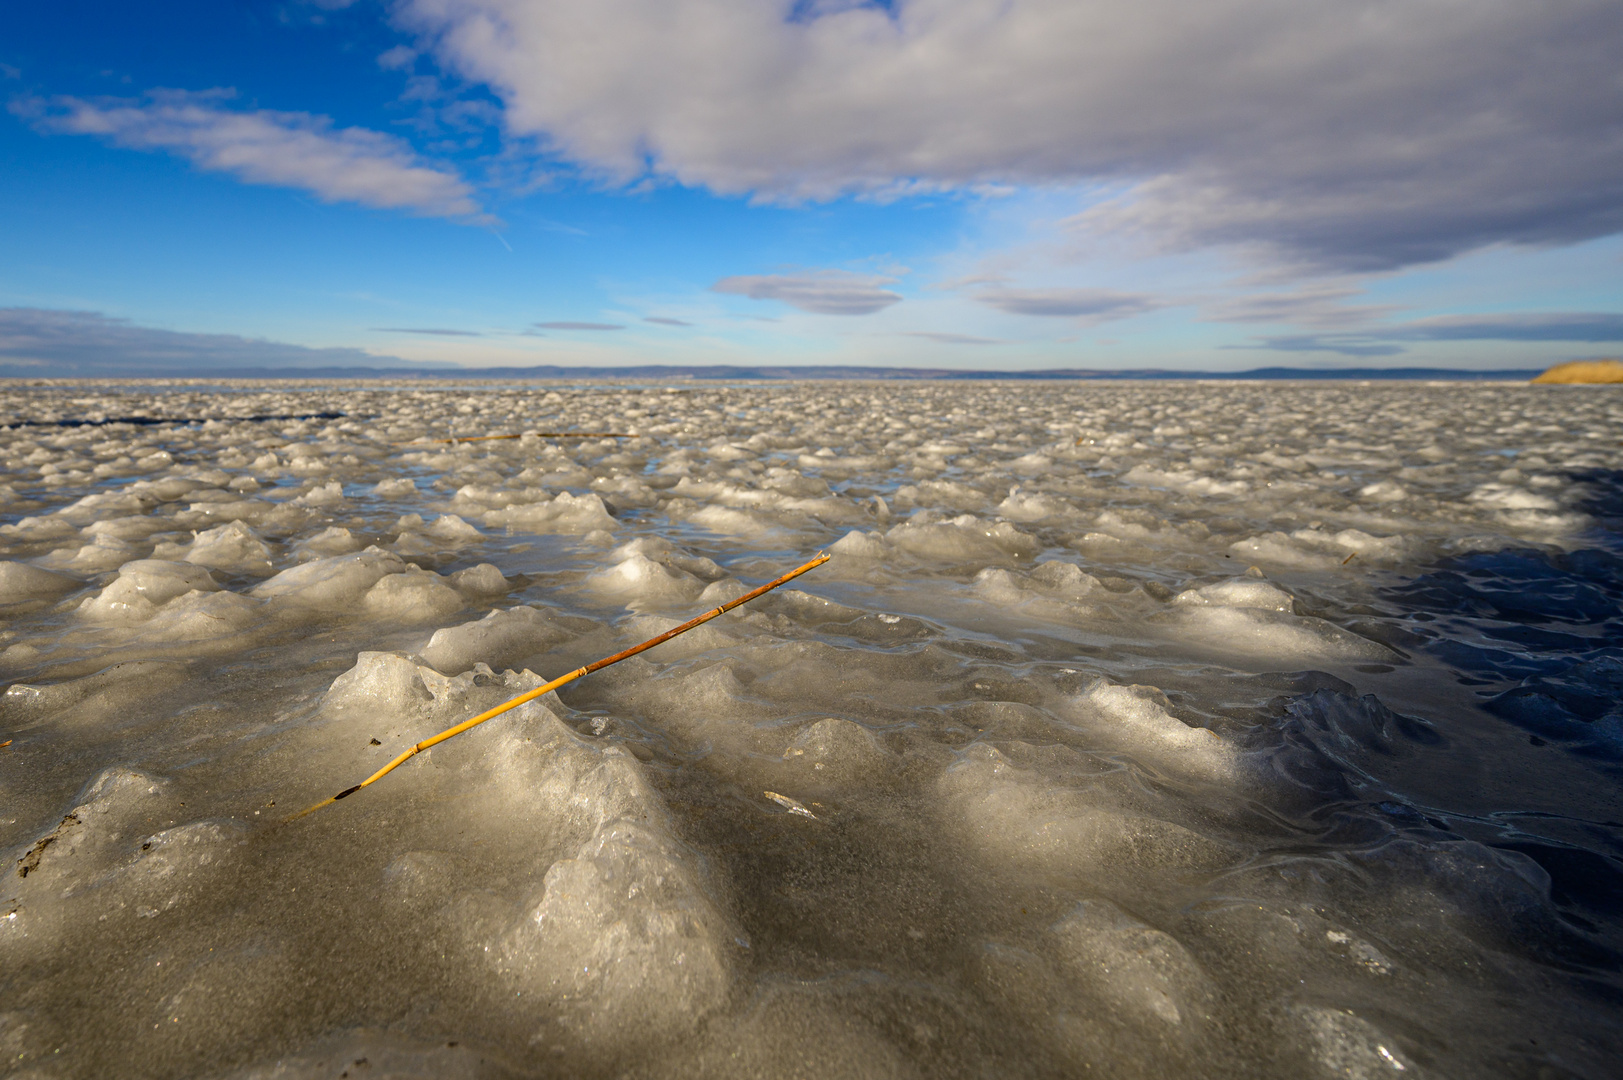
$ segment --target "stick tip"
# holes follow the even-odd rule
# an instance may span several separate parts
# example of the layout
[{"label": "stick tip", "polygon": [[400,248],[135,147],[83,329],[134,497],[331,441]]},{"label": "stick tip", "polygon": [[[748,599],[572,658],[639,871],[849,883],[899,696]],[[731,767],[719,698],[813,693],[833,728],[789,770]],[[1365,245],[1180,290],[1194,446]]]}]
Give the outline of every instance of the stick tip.
[{"label": "stick tip", "polygon": [[284,819],[284,823],[289,823],[298,820],[315,812],[335,802],[335,798],[328,798],[305,809],[288,816]]}]

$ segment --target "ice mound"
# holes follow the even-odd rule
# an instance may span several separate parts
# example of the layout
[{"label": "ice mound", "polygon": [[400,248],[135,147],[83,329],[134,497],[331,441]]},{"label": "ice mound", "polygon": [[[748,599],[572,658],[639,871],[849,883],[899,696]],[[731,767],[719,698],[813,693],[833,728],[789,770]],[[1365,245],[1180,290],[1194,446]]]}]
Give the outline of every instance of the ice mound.
[{"label": "ice mound", "polygon": [[82,792],[73,810],[65,816],[59,824],[13,861],[18,878],[34,877],[33,889],[48,881],[53,889],[69,889],[92,882],[106,870],[110,850],[121,841],[133,840],[130,830],[157,810],[167,810],[171,804],[168,780],[122,766],[103,770]]},{"label": "ice mound", "polygon": [[155,533],[165,531],[169,524],[164,518],[147,516],[132,516],[130,517],[104,518],[86,525],[81,531],[82,535],[92,537],[108,535],[124,541],[136,541],[146,539]]},{"label": "ice mound", "polygon": [[157,499],[126,491],[109,491],[85,496],[59,510],[56,515],[60,520],[79,525],[85,525],[102,518],[123,514],[137,515],[145,513]]},{"label": "ice mound", "polygon": [[1188,726],[1170,713],[1170,701],[1158,688],[1135,685],[1117,686],[1100,679],[1069,703],[1074,714],[1087,718],[1108,738],[1124,748],[1145,755],[1158,766],[1179,772],[1203,774],[1211,778],[1234,779],[1239,769],[1235,748],[1209,729]]},{"label": "ice mound", "polygon": [[1213,1008],[1216,987],[1187,949],[1171,935],[1142,923],[1107,900],[1084,900],[1049,930],[1054,939],[1054,956],[1064,974],[1086,987],[1091,1004],[1099,1005],[1111,1021],[1130,1028],[1159,1027],[1189,1037],[1198,1031]]},{"label": "ice mound", "polygon": [[[659,646],[661,660],[667,662],[696,656],[710,651],[737,645],[741,637],[712,622],[700,626]],[[687,617],[672,617],[653,615],[639,615],[624,620],[616,627],[622,640],[634,643],[650,639],[662,634],[687,621]],[[693,606],[696,610],[712,609],[719,605],[713,596],[707,597],[702,593]]]},{"label": "ice mound", "polygon": [[9,561],[0,561],[0,604],[16,603],[29,600],[53,599],[81,587],[84,583],[76,578],[19,562]]},{"label": "ice mound", "polygon": [[52,829],[12,857],[13,879],[7,887],[12,915],[0,919],[0,956],[10,953],[17,961],[54,947],[90,909],[96,920],[152,918],[183,904],[195,895],[198,882],[219,867],[244,839],[240,827],[229,821],[197,821],[152,832],[151,823],[182,810],[164,778],[122,767],[106,769],[84,790],[76,804]]},{"label": "ice mound", "polygon": [[142,839],[132,861],[118,872],[120,887],[151,899],[149,904],[137,908],[136,916],[150,918],[177,907],[187,898],[189,886],[216,869],[246,843],[246,831],[239,823],[228,820],[204,820],[164,829]]},{"label": "ice mound", "polygon": [[211,568],[244,573],[269,574],[273,566],[270,549],[249,526],[240,521],[235,521],[199,533],[183,556],[185,561]]},{"label": "ice mound", "polygon": [[996,508],[998,514],[1009,521],[1018,522],[1035,522],[1071,514],[1071,508],[1054,498],[1035,493],[1022,493],[1019,486],[1010,489],[1009,494]]},{"label": "ice mound", "polygon": [[891,548],[879,533],[851,530],[829,547],[829,551],[837,555],[872,560],[883,560],[891,554]]},{"label": "ice mound", "polygon": [[467,595],[475,597],[488,597],[500,595],[509,591],[511,584],[498,567],[490,563],[481,563],[452,573],[448,578],[453,587]]},{"label": "ice mound", "polygon": [[938,507],[974,513],[983,511],[991,500],[983,491],[971,486],[950,480],[926,480],[916,484],[903,485],[896,490],[895,499],[898,507]]},{"label": "ice mound", "polygon": [[1099,580],[1071,563],[1056,560],[1040,563],[1027,574],[1000,568],[987,568],[978,574],[974,583],[975,594],[981,599],[1005,609],[1018,609],[1037,617],[1064,621],[1091,616],[1100,609],[1088,600],[1098,600],[1105,591]]},{"label": "ice mound", "polygon": [[7,723],[26,727],[78,706],[90,718],[114,713],[148,696],[161,693],[186,678],[186,665],[175,661],[147,659],[117,663],[89,675],[44,685],[12,683],[1,697]]},{"label": "ice mound", "polygon": [[561,621],[534,607],[522,606],[491,612],[479,620],[436,630],[421,652],[422,660],[444,674],[459,674],[482,662],[498,670],[540,655],[575,636]]},{"label": "ice mound", "polygon": [[345,501],[341,484],[337,481],[331,481],[325,484],[313,485],[293,500],[293,504],[298,506],[317,507],[324,509],[332,509],[344,505]]},{"label": "ice mound", "polygon": [[524,531],[582,534],[598,530],[612,530],[617,525],[600,496],[594,493],[578,495],[562,492],[548,502],[522,504],[486,511],[483,516],[486,524]]},{"label": "ice mound", "polygon": [[1470,501],[1501,510],[1557,510],[1560,504],[1549,496],[1536,493],[1515,485],[1495,482],[1481,485],[1469,495]]},{"label": "ice mound", "polygon": [[929,516],[895,525],[883,535],[851,533],[840,542],[849,546],[836,549],[843,554],[855,554],[870,558],[883,558],[890,552],[900,551],[921,560],[962,564],[1007,563],[1013,558],[1034,556],[1039,549],[1033,539],[1006,521],[989,523],[965,513],[947,522],[933,521]]},{"label": "ice mound", "polygon": [[664,539],[655,537],[641,537],[613,549],[608,558],[618,562],[636,553],[690,574],[706,582],[714,582],[726,576],[726,572],[714,561],[706,557],[696,555]]},{"label": "ice mound", "polygon": [[1176,604],[1200,607],[1225,607],[1290,613],[1294,610],[1294,601],[1290,594],[1265,581],[1247,578],[1238,578],[1178,593],[1174,599]]},{"label": "ice mound", "polygon": [[[443,764],[483,786],[486,811],[511,818],[506,828],[530,829],[528,869],[535,887],[510,915],[466,895],[460,903],[491,914],[467,921],[469,950],[485,971],[497,976],[523,1024],[543,1017],[564,1030],[574,1046],[597,1058],[687,1035],[730,999],[739,936],[719,899],[720,891],[705,860],[677,837],[669,810],[648,782],[639,763],[621,746],[581,738],[537,701],[513,710],[481,740],[453,741],[431,751]],[[432,897],[444,876],[431,853],[412,853],[390,865],[393,886]],[[392,683],[376,697],[419,698],[406,661],[366,657],[367,670],[356,675]]]},{"label": "ice mound", "polygon": [[188,563],[157,560],[136,560],[123,564],[116,580],[80,607],[79,612],[82,618],[101,623],[127,625],[144,622],[154,617],[162,605],[193,592],[215,592],[221,588],[205,568]]},{"label": "ice mound", "polygon": [[419,514],[402,515],[396,525],[398,537],[393,547],[397,554],[406,555],[427,554],[442,550],[458,548],[482,540],[483,536],[477,528],[456,514],[442,514],[428,525]]},{"label": "ice mound", "polygon": [[1174,605],[1180,615],[1180,629],[1189,638],[1225,652],[1268,657],[1271,662],[1296,662],[1323,658],[1387,662],[1398,658],[1390,648],[1317,618],[1293,614],[1295,603],[1291,595],[1263,580],[1243,577],[1183,592],[1174,597]]},{"label": "ice mound", "polygon": [[139,628],[143,638],[173,642],[229,639],[230,635],[247,630],[262,619],[263,603],[229,591],[211,592],[193,591],[166,603]]},{"label": "ice mound", "polygon": [[396,714],[420,711],[433,702],[434,696],[423,679],[424,669],[407,658],[394,653],[360,652],[354,666],[334,680],[323,698],[324,706],[335,711],[358,710]]},{"label": "ice mound", "polygon": [[656,680],[641,680],[627,697],[674,730],[690,735],[704,727],[726,728],[757,718],[760,704],[753,699],[735,673],[733,663],[725,661],[691,669],[678,668]]},{"label": "ice mound", "polygon": [[502,942],[502,960],[508,977],[553,1005],[584,1042],[606,1046],[666,1039],[692,1029],[726,1002],[730,989],[735,934],[706,891],[693,854],[658,830],[625,819],[605,825],[573,858],[556,862],[546,873],[544,893]]},{"label": "ice mound", "polygon": [[369,617],[390,620],[402,624],[412,624],[439,620],[461,609],[464,605],[463,597],[437,574],[412,567],[402,572],[381,577],[362,597],[361,608]]},{"label": "ice mound", "polygon": [[1297,529],[1291,533],[1271,532],[1234,542],[1229,548],[1236,556],[1250,562],[1289,567],[1331,569],[1347,564],[1350,559],[1377,564],[1397,561],[1405,557],[1412,546],[1407,538],[1400,536],[1378,537],[1357,529],[1345,529],[1332,533],[1322,528]]},{"label": "ice mound", "polygon": [[[388,756],[457,722],[541,685],[543,680],[531,671],[494,673],[482,660],[456,676],[449,677],[409,656],[364,650],[357,655],[354,666],[334,679],[321,699],[320,722],[307,732],[309,739],[334,738],[322,732],[322,724],[331,724],[341,738],[379,738]],[[480,757],[496,735],[488,732],[483,739],[457,740],[434,752],[436,761],[460,762],[477,771],[497,768],[512,774],[518,765]],[[508,723],[521,723],[526,713],[509,713]]]},{"label": "ice mound", "polygon": [[1301,1005],[1294,1012],[1310,1039],[1312,1063],[1320,1074],[1327,1077],[1347,1077],[1356,1080],[1371,1080],[1402,1075],[1425,1076],[1429,1074],[1417,1068],[1412,1060],[1399,1049],[1395,1041],[1349,1010]]},{"label": "ice mound", "polygon": [[327,608],[339,608],[353,605],[385,576],[405,573],[407,565],[399,556],[374,547],[357,553],[320,558],[282,571],[250,590],[252,596],[294,605]]},{"label": "ice mound", "polygon": [[1140,872],[1153,867],[1214,868],[1235,857],[1226,844],[1200,835],[1175,823],[1121,810],[1102,791],[1092,799],[1088,790],[1051,785],[1038,771],[1018,768],[994,747],[977,742],[962,752],[941,778],[940,792],[953,824],[984,857],[992,861],[1031,868],[1063,878],[1086,878],[1118,872]]},{"label": "ice mound", "polygon": [[544,489],[532,487],[514,490],[505,487],[474,483],[469,483],[457,488],[450,504],[451,510],[458,514],[483,515],[486,511],[549,502],[551,497]]},{"label": "ice mound", "polygon": [[688,521],[718,534],[737,536],[755,536],[783,526],[785,522],[781,519],[752,510],[709,505],[687,514]]},{"label": "ice mound", "polygon": [[60,539],[78,535],[79,530],[77,526],[55,515],[48,516],[25,516],[14,522],[0,526],[0,536],[22,541],[35,542]]},{"label": "ice mound", "polygon": [[783,752],[784,771],[798,785],[809,790],[820,790],[868,786],[894,767],[893,757],[866,727],[847,719],[827,717],[806,725],[794,738]]},{"label": "ice mound", "polygon": [[1159,470],[1148,466],[1136,465],[1122,477],[1124,482],[1168,489],[1183,494],[1203,497],[1244,495],[1250,491],[1250,485],[1244,480],[1225,481],[1187,469],[1175,469]]},{"label": "ice mound", "polygon": [[40,561],[46,565],[78,574],[90,575],[117,569],[137,556],[137,547],[115,536],[108,534],[100,534],[93,537],[91,542],[77,547],[58,549]]},{"label": "ice mound", "polygon": [[628,606],[657,605],[693,601],[704,589],[704,582],[684,570],[655,561],[638,552],[633,552],[611,567],[593,574],[587,580],[588,586],[596,592],[623,600]]},{"label": "ice mound", "polygon": [[294,546],[299,555],[306,558],[315,557],[344,555],[360,550],[366,546],[364,542],[353,535],[349,529],[335,526],[331,526],[314,535],[298,542]]}]

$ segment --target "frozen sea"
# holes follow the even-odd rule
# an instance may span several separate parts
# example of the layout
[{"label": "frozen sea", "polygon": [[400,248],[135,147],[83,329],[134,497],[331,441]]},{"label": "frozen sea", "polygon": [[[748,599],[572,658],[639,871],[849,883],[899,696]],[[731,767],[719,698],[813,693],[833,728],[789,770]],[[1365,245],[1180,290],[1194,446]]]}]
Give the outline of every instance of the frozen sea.
[{"label": "frozen sea", "polygon": [[[1182,383],[341,384],[308,383],[0,385],[0,1070],[15,1078],[1002,1077],[1616,1077],[1623,1068],[1623,389],[1498,384]],[[351,798],[289,823],[289,814],[359,781],[414,741],[768,581],[822,549],[834,559],[780,591],[432,749]],[[626,438],[424,441],[522,431],[624,431]]]}]

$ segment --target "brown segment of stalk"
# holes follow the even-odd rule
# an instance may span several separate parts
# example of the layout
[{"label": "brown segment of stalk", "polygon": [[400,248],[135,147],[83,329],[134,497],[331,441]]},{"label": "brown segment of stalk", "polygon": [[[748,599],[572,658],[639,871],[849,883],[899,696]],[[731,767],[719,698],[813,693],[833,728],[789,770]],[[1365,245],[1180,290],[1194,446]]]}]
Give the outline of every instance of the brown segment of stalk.
[{"label": "brown segment of stalk", "polygon": [[821,551],[815,558],[772,581],[655,637],[623,651],[596,661],[531,690],[420,742],[416,743],[362,782],[286,819],[292,821],[347,797],[379,780],[416,754],[579,678],[641,653],[753,600],[829,561],[830,555]]}]

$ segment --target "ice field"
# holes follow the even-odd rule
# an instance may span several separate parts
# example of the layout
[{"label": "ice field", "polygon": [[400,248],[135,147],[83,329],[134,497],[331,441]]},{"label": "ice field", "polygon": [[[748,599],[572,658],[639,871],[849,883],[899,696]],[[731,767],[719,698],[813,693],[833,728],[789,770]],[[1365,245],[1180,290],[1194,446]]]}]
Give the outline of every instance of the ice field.
[{"label": "ice field", "polygon": [[[1618,1077],[1623,1067],[1623,391],[1604,387],[1375,383],[691,383],[664,385],[49,384],[0,386],[0,851],[0,1075],[22,1078],[707,1077]],[[361,780],[414,741],[739,595],[827,549],[833,561],[758,601],[423,753],[377,784],[305,818],[287,816]],[[629,432],[628,438],[417,441],[534,430]]]}]

